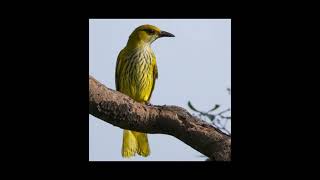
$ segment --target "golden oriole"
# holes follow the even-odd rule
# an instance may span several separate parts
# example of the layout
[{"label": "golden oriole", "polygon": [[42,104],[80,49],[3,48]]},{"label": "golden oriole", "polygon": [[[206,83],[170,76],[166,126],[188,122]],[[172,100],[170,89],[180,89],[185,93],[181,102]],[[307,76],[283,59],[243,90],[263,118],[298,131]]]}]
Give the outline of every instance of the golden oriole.
[{"label": "golden oriole", "polygon": [[[162,31],[157,27],[150,25],[143,25],[138,27],[132,32],[126,45],[120,52],[117,59],[115,75],[116,89],[132,98],[136,101],[147,104],[149,103],[155,84],[158,74],[156,58],[151,48],[151,43],[161,37],[174,37],[174,35],[166,31]],[[136,153],[145,157],[150,154],[150,150],[148,142],[147,134],[128,130],[123,130],[122,156],[127,158],[135,155]]]}]

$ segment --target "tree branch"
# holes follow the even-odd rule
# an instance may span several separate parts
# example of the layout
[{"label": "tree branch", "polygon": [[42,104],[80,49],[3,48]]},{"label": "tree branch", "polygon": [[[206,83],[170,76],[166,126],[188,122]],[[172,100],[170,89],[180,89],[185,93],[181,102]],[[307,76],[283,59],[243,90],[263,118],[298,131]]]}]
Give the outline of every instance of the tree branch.
[{"label": "tree branch", "polygon": [[231,161],[231,137],[223,133],[218,129],[196,117],[193,116],[184,109],[177,106],[165,106],[146,105],[135,101],[129,97],[117,91],[108,88],[89,75],[89,113],[94,116],[117,127],[152,134],[166,134],[171,135],[179,139],[201,153],[213,160],[220,161]]}]

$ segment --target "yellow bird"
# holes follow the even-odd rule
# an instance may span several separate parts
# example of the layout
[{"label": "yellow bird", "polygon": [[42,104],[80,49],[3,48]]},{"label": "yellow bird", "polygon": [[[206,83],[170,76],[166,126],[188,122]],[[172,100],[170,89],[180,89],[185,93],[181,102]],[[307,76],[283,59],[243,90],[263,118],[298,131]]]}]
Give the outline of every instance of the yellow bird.
[{"label": "yellow bird", "polygon": [[[156,58],[151,48],[151,43],[161,37],[174,37],[174,35],[166,31],[162,31],[157,27],[150,25],[142,25],[135,29],[130,36],[125,48],[121,50],[118,56],[117,61],[115,75],[116,89],[121,92],[129,96],[138,102],[148,104],[152,94],[158,74],[156,60]],[[134,156],[136,153],[145,157],[150,154],[150,150],[148,142],[147,134],[128,130],[123,130],[122,157],[128,158]]]}]

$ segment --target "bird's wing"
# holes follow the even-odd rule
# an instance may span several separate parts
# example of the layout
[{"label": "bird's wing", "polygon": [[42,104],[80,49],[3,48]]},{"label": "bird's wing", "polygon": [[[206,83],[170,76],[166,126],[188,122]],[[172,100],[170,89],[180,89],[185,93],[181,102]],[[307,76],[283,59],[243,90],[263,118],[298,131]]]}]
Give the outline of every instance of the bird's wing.
[{"label": "bird's wing", "polygon": [[148,97],[148,102],[149,102],[153,92],[156,80],[158,77],[158,70],[156,62],[156,58],[153,54],[152,58],[153,57],[152,61],[153,65],[153,76],[152,87],[149,98]]},{"label": "bird's wing", "polygon": [[119,81],[120,79],[120,75],[121,71],[120,71],[122,66],[124,62],[123,53],[124,51],[123,50],[121,51],[120,52],[118,56],[116,65],[115,78],[116,90],[120,91],[118,90],[120,90],[120,85]]}]

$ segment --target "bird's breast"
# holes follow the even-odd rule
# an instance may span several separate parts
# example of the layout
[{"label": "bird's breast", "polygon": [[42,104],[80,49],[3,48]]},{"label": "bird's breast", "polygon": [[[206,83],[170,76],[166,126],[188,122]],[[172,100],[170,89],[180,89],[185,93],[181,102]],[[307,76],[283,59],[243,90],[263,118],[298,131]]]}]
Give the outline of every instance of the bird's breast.
[{"label": "bird's breast", "polygon": [[142,102],[147,100],[151,94],[152,92],[152,87],[154,82],[153,73],[153,52],[149,50],[142,49],[135,52],[134,52],[128,56],[127,55],[126,63],[127,61],[126,69],[123,75],[123,87],[127,87],[124,93],[128,95],[137,101],[138,101]]}]

